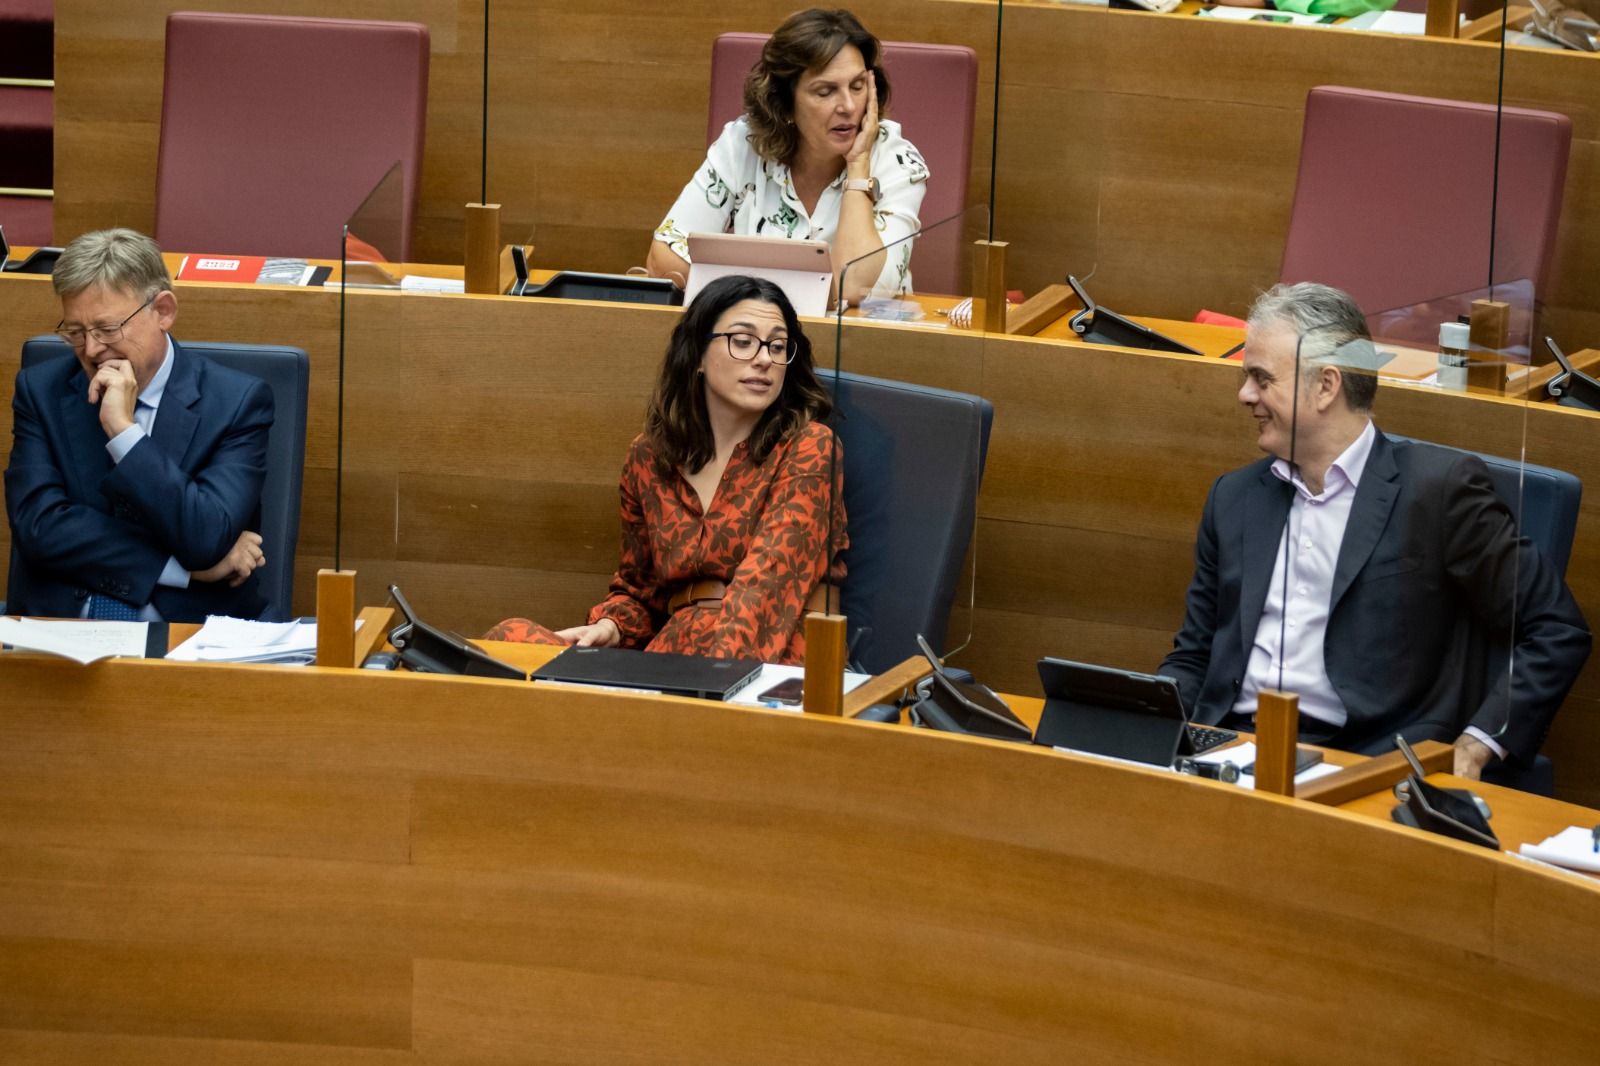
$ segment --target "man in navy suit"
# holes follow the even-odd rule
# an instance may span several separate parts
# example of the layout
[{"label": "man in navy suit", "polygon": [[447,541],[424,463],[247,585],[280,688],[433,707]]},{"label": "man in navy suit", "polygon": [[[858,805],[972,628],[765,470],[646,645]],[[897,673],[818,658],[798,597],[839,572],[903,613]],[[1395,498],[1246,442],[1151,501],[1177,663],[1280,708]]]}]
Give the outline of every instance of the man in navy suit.
[{"label": "man in navy suit", "polygon": [[274,401],[266,383],[187,353],[169,337],[178,304],[159,249],[152,240],[125,228],[85,234],[64,249],[52,278],[63,312],[57,331],[71,345],[75,359],[52,359],[19,372],[14,395],[13,447],[5,476],[6,504],[14,549],[6,609],[13,614],[202,622],[208,613],[257,618],[266,606],[253,573],[266,563],[260,536],[260,501]]},{"label": "man in navy suit", "polygon": [[1514,517],[1495,495],[1482,460],[1461,451],[1386,438],[1370,420],[1379,361],[1360,311],[1346,294],[1323,285],[1276,286],[1259,299],[1250,314],[1239,399],[1257,423],[1259,447],[1270,456],[1217,479],[1204,506],[1184,623],[1159,671],[1177,679],[1196,722],[1251,727],[1259,691],[1276,688],[1299,694],[1301,736],[1308,741],[1371,754],[1391,749],[1395,734],[1455,743],[1455,773],[1475,779],[1494,758],[1530,764],[1590,649],[1590,633],[1564,582],[1530,542],[1518,536]]}]

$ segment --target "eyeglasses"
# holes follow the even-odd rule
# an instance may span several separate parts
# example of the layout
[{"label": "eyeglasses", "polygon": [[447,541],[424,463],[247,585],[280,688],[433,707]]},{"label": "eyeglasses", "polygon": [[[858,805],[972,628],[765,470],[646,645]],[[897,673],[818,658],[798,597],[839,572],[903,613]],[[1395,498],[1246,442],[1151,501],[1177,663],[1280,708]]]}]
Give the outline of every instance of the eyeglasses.
[{"label": "eyeglasses", "polygon": [[797,351],[797,342],[781,337],[775,337],[764,341],[754,334],[743,332],[711,333],[708,339],[725,338],[728,353],[732,358],[743,361],[751,361],[762,347],[766,348],[773,363],[777,365],[787,365],[793,358]]},{"label": "eyeglasses", "polygon": [[122,338],[125,327],[132,318],[151,305],[158,294],[154,294],[115,326],[98,326],[86,328],[76,327],[62,328],[62,323],[58,323],[55,332],[74,348],[83,348],[86,342],[86,337],[91,337],[100,344],[107,345],[115,343]]}]

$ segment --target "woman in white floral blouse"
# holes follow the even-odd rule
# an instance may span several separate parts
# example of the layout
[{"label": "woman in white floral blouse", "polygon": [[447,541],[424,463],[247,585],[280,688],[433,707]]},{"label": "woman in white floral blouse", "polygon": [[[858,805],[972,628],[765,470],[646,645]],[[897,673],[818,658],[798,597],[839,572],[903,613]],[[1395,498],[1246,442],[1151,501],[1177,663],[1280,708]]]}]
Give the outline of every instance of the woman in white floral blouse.
[{"label": "woman in white floral blouse", "polygon": [[911,291],[910,250],[929,173],[926,164],[893,121],[882,117],[891,96],[878,42],[850,12],[813,9],[790,16],[769,39],[744,85],[745,114],[728,124],[655,233],[646,264],[653,275],[683,279],[688,269],[687,235],[700,231],[829,241],[836,275],[849,265],[843,297],[855,304],[868,294],[897,295]]}]

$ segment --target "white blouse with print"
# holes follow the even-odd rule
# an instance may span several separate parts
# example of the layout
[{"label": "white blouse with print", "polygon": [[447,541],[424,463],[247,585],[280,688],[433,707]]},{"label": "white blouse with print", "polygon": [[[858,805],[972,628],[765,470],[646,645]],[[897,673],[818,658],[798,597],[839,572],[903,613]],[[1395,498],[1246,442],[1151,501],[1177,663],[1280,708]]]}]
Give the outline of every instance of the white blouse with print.
[{"label": "white blouse with print", "polygon": [[[838,226],[845,172],[823,189],[814,214],[809,214],[795,193],[788,165],[762,159],[750,144],[748,122],[743,116],[728,124],[653,236],[668,245],[676,255],[688,262],[687,236],[691,233],[724,233],[832,241]],[[872,292],[883,297],[911,292],[911,236],[921,228],[918,216],[930,172],[917,149],[902,137],[898,122],[882,119],[872,158],[872,174],[880,183],[880,197],[873,210],[877,227],[889,254]]]}]

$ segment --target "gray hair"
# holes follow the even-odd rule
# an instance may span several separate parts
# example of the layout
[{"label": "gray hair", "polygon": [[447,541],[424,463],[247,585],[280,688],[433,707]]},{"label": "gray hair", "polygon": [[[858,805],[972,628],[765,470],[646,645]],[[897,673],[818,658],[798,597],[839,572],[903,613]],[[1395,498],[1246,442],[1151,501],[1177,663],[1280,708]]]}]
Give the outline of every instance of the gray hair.
[{"label": "gray hair", "polygon": [[59,258],[52,273],[52,284],[58,297],[74,296],[94,287],[126,292],[147,299],[173,286],[159,247],[151,238],[130,229],[116,228],[83,234],[66,246]]},{"label": "gray hair", "polygon": [[[1252,306],[1248,316],[1248,327],[1253,330],[1283,323],[1290,326],[1300,338],[1299,355],[1303,376],[1311,376],[1322,366],[1334,366],[1341,370],[1345,397],[1350,407],[1359,412],[1370,412],[1377,392],[1376,368],[1341,357],[1346,345],[1359,340],[1370,341],[1371,337],[1364,314],[1348,294],[1334,287],[1312,282],[1301,282],[1292,285],[1278,284],[1261,294]],[[1364,353],[1371,348],[1370,343],[1360,348]]]}]

